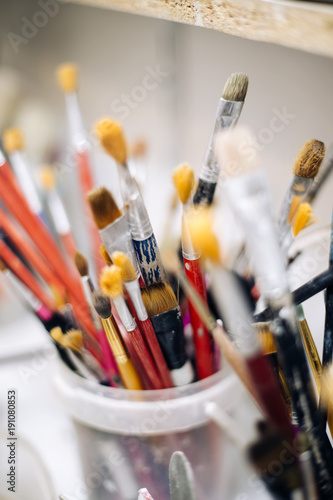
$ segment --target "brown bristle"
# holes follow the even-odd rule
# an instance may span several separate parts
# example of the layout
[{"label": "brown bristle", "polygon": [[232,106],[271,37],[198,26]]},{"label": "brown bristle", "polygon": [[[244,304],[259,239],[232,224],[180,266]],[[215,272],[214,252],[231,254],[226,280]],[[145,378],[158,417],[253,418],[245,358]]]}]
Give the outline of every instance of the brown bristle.
[{"label": "brown bristle", "polygon": [[314,178],[317,174],[325,154],[325,147],[324,143],[318,140],[307,141],[300,151],[296,160],[293,171],[295,175],[301,177],[310,178]]},{"label": "brown bristle", "polygon": [[226,83],[223,91],[222,98],[229,101],[244,101],[247,93],[248,85],[248,78],[245,74],[239,73],[233,73],[228,79]]},{"label": "brown bristle", "polygon": [[98,314],[101,318],[106,319],[110,317],[111,315],[111,306],[109,297],[98,291],[95,291],[92,296],[92,299],[93,305],[96,310]]},{"label": "brown bristle", "polygon": [[170,285],[166,282],[161,282],[150,286],[141,290],[143,301],[147,311],[148,316],[151,317],[156,315],[161,314],[174,308],[178,306],[178,303],[174,293]]},{"label": "brown bristle", "polygon": [[5,263],[1,258],[0,261],[0,271],[2,272],[6,270],[7,268],[8,270],[8,268]]},{"label": "brown bristle", "polygon": [[88,276],[89,270],[88,266],[88,262],[84,255],[82,254],[78,251],[76,251],[74,257],[74,261],[80,275],[82,277]]},{"label": "brown bristle", "polygon": [[112,261],[109,254],[106,249],[103,243],[100,246],[99,251],[105,262],[108,266],[110,266],[112,265]]},{"label": "brown bristle", "polygon": [[121,276],[124,283],[133,281],[137,279],[136,272],[135,268],[132,262],[127,255],[122,252],[114,252],[112,255],[112,260],[116,266],[118,266],[121,270]]},{"label": "brown bristle", "polygon": [[94,220],[98,229],[100,230],[104,228],[119,218],[122,214],[121,210],[118,207],[111,193],[104,187],[100,187],[88,193],[87,198],[91,208]]}]

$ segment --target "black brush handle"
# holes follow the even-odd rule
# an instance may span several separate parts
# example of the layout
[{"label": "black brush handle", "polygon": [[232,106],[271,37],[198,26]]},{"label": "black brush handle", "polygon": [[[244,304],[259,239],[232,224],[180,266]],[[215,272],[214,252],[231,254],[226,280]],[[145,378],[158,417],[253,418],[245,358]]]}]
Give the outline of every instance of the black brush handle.
[{"label": "black brush handle", "polygon": [[212,183],[199,178],[199,181],[197,189],[193,199],[194,206],[195,205],[209,206],[212,204],[217,184],[218,183]]}]

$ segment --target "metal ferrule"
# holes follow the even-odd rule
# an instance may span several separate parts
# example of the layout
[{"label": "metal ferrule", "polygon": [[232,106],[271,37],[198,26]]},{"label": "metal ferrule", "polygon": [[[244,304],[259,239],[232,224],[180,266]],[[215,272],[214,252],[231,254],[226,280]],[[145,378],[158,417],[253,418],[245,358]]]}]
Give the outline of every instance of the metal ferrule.
[{"label": "metal ferrule", "polygon": [[8,269],[4,271],[5,276],[15,292],[22,296],[22,297],[35,312],[39,310],[42,304],[36,296],[17,278],[15,274]]},{"label": "metal ferrule", "polygon": [[310,188],[313,183],[314,179],[301,177],[294,175],[289,186],[284,199],[282,205],[279,217],[278,227],[279,231],[279,238],[281,242],[283,240],[290,226],[292,221],[288,222],[289,215],[292,204],[296,214],[297,209],[304,200]]},{"label": "metal ferrule", "polygon": [[129,332],[133,331],[136,327],[136,323],[129,310],[124,298],[120,296],[113,299],[112,300],[120,318],[124,326],[128,332]]},{"label": "metal ferrule", "polygon": [[125,287],[128,292],[136,312],[139,320],[141,321],[145,321],[148,317],[142,298],[139,283],[137,280],[133,281],[124,283]]},{"label": "metal ferrule", "polygon": [[31,209],[34,213],[40,215],[43,211],[42,205],[39,196],[38,192],[33,179],[32,174],[29,167],[20,151],[15,151],[9,155],[10,161],[18,181],[26,198]]},{"label": "metal ferrule", "polygon": [[261,294],[268,300],[277,299],[289,291],[287,276],[272,217],[266,177],[262,171],[258,170],[250,173],[231,178],[225,183],[225,191],[228,197],[230,203],[240,220],[242,224],[245,234],[250,258],[253,263],[254,271]]},{"label": "metal ferrule", "polygon": [[92,304],[92,297],[91,299],[92,287],[91,289],[92,284],[90,278],[87,276],[83,276],[85,277],[81,277],[81,280],[84,293],[87,302],[89,307],[90,314],[96,330],[101,330],[101,325],[100,318]]},{"label": "metal ferrule", "polygon": [[115,358],[119,361],[119,360],[124,361],[127,357],[126,352],[122,343],[120,336],[111,316],[105,319],[101,317],[101,322],[108,340],[110,346],[113,354]]},{"label": "metal ferrule", "polygon": [[81,152],[89,150],[89,143],[86,136],[86,132],[83,123],[79,107],[77,98],[77,94],[74,92],[65,95],[67,113],[69,125],[69,129],[70,137],[72,144],[78,152]]},{"label": "metal ferrule", "polygon": [[0,166],[4,165],[6,161],[5,157],[1,149],[0,150]]},{"label": "metal ferrule", "polygon": [[124,253],[129,257],[135,268],[137,276],[139,276],[140,272],[135,252],[133,245],[129,228],[126,216],[123,215],[115,221],[101,230],[99,232],[100,236],[105,247],[110,256],[116,251],[120,251]]},{"label": "metal ferrule", "polygon": [[200,253],[196,252],[193,246],[191,237],[188,225],[185,211],[183,212],[182,221],[182,253],[184,258],[188,260],[196,260],[200,258]]},{"label": "metal ferrule", "polygon": [[216,183],[218,180],[220,168],[215,156],[214,147],[214,141],[216,134],[224,129],[232,127],[236,125],[242,110],[244,103],[243,101],[228,101],[221,98],[218,104],[215,121],[208,148],[206,152],[205,158],[199,174],[200,179],[212,183]]},{"label": "metal ferrule", "polygon": [[48,204],[52,217],[56,230],[59,235],[65,235],[70,233],[71,231],[69,220],[60,197],[55,189],[48,193],[47,200]]}]

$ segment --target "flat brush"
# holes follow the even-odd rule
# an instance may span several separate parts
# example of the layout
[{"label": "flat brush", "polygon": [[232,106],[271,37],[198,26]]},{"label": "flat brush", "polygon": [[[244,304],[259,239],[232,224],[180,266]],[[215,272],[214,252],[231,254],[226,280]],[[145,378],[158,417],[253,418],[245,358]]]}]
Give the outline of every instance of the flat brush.
[{"label": "flat brush", "polygon": [[173,384],[167,366],[151,322],[148,317],[148,315],[142,299],[139,283],[136,275],[134,266],[126,255],[121,252],[114,252],[111,257],[114,264],[120,268],[121,272],[121,276],[125,287],[129,295],[136,312],[138,319],[138,325],[143,334],[144,339],[148,346],[158,372],[165,388],[173,387]]},{"label": "flat brush", "polygon": [[117,374],[118,370],[111,350],[101,323],[100,318],[93,305],[93,293],[95,292],[95,288],[89,274],[89,268],[87,260],[82,253],[76,251],[74,257],[75,264],[81,277],[81,281],[86,300],[89,307],[90,312],[101,348],[103,353],[103,366],[110,380]]},{"label": "flat brush", "polygon": [[279,239],[282,243],[290,227],[297,211],[300,205],[304,200],[308,191],[313,183],[315,177],[316,177],[325,154],[325,145],[320,141],[314,140],[307,141],[300,151],[294,165],[293,176],[285,196],[282,204],[278,221]]},{"label": "flat brush", "polygon": [[155,332],[163,354],[169,368],[174,385],[178,386],[188,384],[194,380],[194,375],[192,366],[187,358],[185,351],[185,342],[181,312],[176,298],[170,285],[166,282],[160,282],[141,290],[143,301],[147,312]]},{"label": "flat brush", "polygon": [[219,174],[219,166],[215,154],[213,146],[215,135],[222,130],[236,125],[242,110],[247,92],[248,86],[248,77],[240,73],[234,73],[228,79],[226,83],[221,97],[218,104],[213,130],[210,139],[203,164],[200,171],[198,187],[193,199],[195,205],[211,205],[213,201],[214,195],[218,180]]},{"label": "flat brush", "polygon": [[67,63],[60,65],[57,69],[57,79],[60,87],[65,95],[67,113],[69,128],[70,140],[75,150],[81,191],[81,196],[85,213],[85,218],[92,243],[92,252],[95,258],[95,263],[99,273],[104,265],[98,258],[99,239],[86,198],[87,194],[94,188],[94,183],[91,163],[90,158],[90,147],[86,132],[83,123],[77,97],[78,79],[78,69],[76,65],[71,63]]},{"label": "flat brush", "polygon": [[197,500],[195,489],[194,477],[192,468],[184,453],[177,451],[172,454],[169,467],[169,479],[171,500]]},{"label": "flat brush", "polygon": [[[173,171],[173,179],[178,195],[183,206],[182,227],[182,250],[185,273],[188,279],[197,290],[203,300],[207,305],[207,296],[203,270],[199,254],[194,250],[189,231],[186,213],[193,204],[191,202],[191,195],[195,182],[192,168],[187,164],[181,164]],[[214,374],[214,368],[211,336],[205,325],[202,321],[193,303],[188,299],[189,310],[193,332],[193,336],[196,355],[196,365],[199,380]]]},{"label": "flat brush", "polygon": [[130,172],[127,161],[127,147],[122,128],[120,124],[115,121],[106,118],[99,121],[96,127],[96,132],[104,149],[117,163],[120,182],[120,187],[127,218],[135,250],[143,279],[146,285],[165,280],[165,272],[162,263],[158,246],[156,240],[144,202],[138,187]]},{"label": "flat brush", "polygon": [[108,297],[99,292],[93,292],[93,304],[101,319],[102,324],[110,346],[117,364],[120,376],[125,387],[131,390],[142,390],[143,388],[140,379],[132,362],[128,356],[124,347],[117,327],[112,317],[110,301]]},{"label": "flat brush", "polygon": [[293,306],[286,271],[274,227],[265,176],[258,168],[259,158],[255,155],[247,156],[240,145],[251,144],[253,139],[249,131],[239,126],[238,130],[224,132],[217,141],[217,156],[226,177],[224,188],[230,204],[242,225],[258,286],[262,297],[275,311],[275,318],[272,328],[291,397],[292,407],[297,417],[299,426],[309,440],[310,446],[321,498],[331,498],[333,491],[332,450],[325,432],[320,429],[318,411],[313,397],[311,380],[305,352],[302,343],[295,310]]},{"label": "flat brush", "polygon": [[121,269],[114,265],[103,269],[100,279],[100,285],[102,292],[111,298],[122,322],[130,336],[133,345],[144,367],[147,376],[154,389],[160,389],[164,387],[161,379],[140,331],[136,324],[135,320],[132,316],[130,312],[123,296],[123,289],[122,284]]},{"label": "flat brush", "polygon": [[52,219],[54,226],[59,237],[69,258],[73,259],[75,254],[76,248],[75,242],[68,217],[65,208],[56,188],[56,177],[51,167],[44,167],[40,173],[40,178],[41,184],[46,194],[46,200]]}]

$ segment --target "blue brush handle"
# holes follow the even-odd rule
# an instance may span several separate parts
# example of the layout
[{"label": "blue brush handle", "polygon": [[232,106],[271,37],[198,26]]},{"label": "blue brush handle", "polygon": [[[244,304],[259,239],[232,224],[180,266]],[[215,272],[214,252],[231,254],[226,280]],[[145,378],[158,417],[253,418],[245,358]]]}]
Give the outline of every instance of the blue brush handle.
[{"label": "blue brush handle", "polygon": [[148,286],[157,282],[164,281],[166,278],[165,272],[162,264],[159,250],[154,233],[148,238],[141,241],[133,240],[133,244],[137,258],[144,282]]}]

